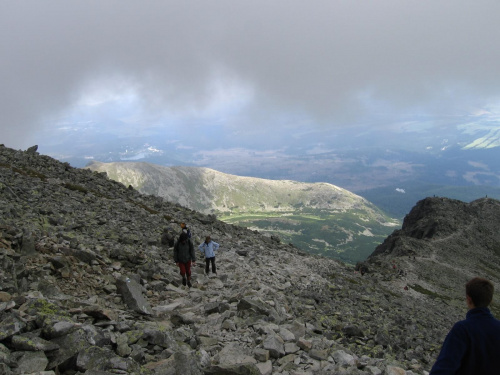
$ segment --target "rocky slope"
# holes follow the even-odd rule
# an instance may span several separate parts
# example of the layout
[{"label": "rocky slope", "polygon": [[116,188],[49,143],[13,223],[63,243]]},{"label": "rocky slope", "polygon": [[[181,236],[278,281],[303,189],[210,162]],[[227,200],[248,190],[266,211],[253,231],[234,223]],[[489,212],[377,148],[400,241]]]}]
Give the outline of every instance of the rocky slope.
[{"label": "rocky slope", "polygon": [[[401,230],[394,231],[373,253],[367,261],[368,267],[379,267],[390,268],[393,263],[406,275],[402,279],[412,287],[449,303],[462,303],[464,290],[460,287],[470,279],[478,275],[492,280],[496,285],[500,285],[500,232],[497,227],[500,222],[500,201],[489,198],[482,198],[469,203],[440,197],[433,197],[419,201],[405,218]],[[500,316],[500,295],[498,291],[491,309]]]},{"label": "rocky slope", "polygon": [[[291,245],[247,229],[226,224],[209,215],[202,214],[153,196],[147,196],[107,178],[104,174],[71,167],[36,152],[36,147],[20,152],[0,145],[0,318],[0,373],[5,374],[216,374],[392,374],[425,374],[430,368],[445,335],[453,323],[465,314],[465,306],[425,293],[417,288],[403,289],[405,275],[390,267],[392,259],[379,249],[367,265],[369,272],[363,275],[340,262],[303,253]],[[187,222],[193,233],[196,246],[207,233],[222,246],[217,257],[218,277],[204,274],[201,259],[194,268],[192,288],[183,287],[170,250],[161,246],[160,237],[164,227],[175,233],[181,220]],[[415,249],[424,248],[431,235],[415,239]],[[416,279],[423,268],[415,268],[411,276]],[[409,255],[400,253],[391,255],[401,260]]]},{"label": "rocky slope", "polygon": [[319,254],[354,263],[359,260],[364,260],[372,252],[374,247],[382,242],[400,222],[390,218],[364,198],[331,184],[325,183],[306,183],[284,180],[271,180],[225,174],[208,168],[188,167],[166,167],[147,163],[129,162],[118,162],[110,163],[92,162],[86,168],[94,171],[105,172],[112,179],[135,188],[143,193],[156,195],[168,200],[207,214],[215,214],[224,221],[276,235],[310,253]]}]

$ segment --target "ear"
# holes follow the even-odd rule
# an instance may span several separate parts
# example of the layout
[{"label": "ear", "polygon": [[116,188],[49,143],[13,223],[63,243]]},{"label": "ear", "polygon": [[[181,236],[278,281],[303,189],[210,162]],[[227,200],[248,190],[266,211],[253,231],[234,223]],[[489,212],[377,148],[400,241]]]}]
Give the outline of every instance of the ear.
[{"label": "ear", "polygon": [[467,305],[469,308],[470,309],[475,308],[475,306],[470,296],[466,295],[466,301]]}]

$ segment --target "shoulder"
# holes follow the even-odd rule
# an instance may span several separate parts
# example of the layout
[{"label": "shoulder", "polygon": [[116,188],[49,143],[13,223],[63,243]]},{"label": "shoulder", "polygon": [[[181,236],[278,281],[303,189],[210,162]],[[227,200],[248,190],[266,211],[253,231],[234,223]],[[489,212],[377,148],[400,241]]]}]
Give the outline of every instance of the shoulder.
[{"label": "shoulder", "polygon": [[462,340],[466,339],[469,335],[469,331],[471,330],[471,323],[466,320],[462,320],[455,323],[450,330],[447,335],[447,339],[450,340]]},{"label": "shoulder", "polygon": [[460,330],[467,329],[467,327],[471,325],[471,322],[466,320],[462,320],[457,322],[453,325],[453,326],[451,330],[454,331]]}]

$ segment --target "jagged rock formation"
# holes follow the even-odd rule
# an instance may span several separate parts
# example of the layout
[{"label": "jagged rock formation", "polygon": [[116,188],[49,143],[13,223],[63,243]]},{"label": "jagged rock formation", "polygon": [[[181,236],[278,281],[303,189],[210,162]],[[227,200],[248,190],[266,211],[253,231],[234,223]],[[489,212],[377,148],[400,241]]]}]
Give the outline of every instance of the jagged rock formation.
[{"label": "jagged rock formation", "polygon": [[[463,285],[470,279],[476,276],[486,277],[500,286],[500,232],[497,227],[500,222],[500,202],[494,199],[484,198],[468,203],[456,200],[438,197],[420,200],[405,218],[401,230],[394,231],[373,253],[367,261],[367,267],[382,266],[387,269],[394,263],[405,273],[404,280],[415,288],[425,290],[441,300],[455,302],[464,299]],[[496,300],[491,307],[494,312],[500,313],[500,294],[496,293]]]},{"label": "jagged rock formation", "polygon": [[[209,215],[202,214],[153,196],[147,196],[107,178],[104,174],[74,168],[37,153],[35,149],[17,151],[2,146],[0,150],[0,327],[0,373],[5,374],[219,374],[408,374],[424,374],[431,366],[443,339],[453,322],[462,316],[465,310],[413,289],[406,291],[401,286],[405,277],[383,263],[391,260],[379,258],[368,265],[372,270],[364,275],[338,261],[305,254],[291,245],[247,229],[226,224]],[[177,234],[180,221],[188,222],[197,246],[208,233],[222,246],[217,257],[218,277],[204,275],[201,259],[194,268],[192,288],[183,287],[170,249],[163,247],[160,239],[165,226]]]}]

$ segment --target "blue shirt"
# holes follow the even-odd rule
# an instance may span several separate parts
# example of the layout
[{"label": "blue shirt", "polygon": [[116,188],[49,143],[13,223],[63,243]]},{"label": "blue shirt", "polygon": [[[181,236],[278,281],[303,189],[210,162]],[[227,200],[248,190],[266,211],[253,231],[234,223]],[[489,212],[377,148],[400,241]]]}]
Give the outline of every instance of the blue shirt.
[{"label": "blue shirt", "polygon": [[496,375],[500,374],[500,321],[495,319],[488,308],[475,308],[468,311],[465,320],[457,322],[450,331],[443,343],[441,351],[429,375]]},{"label": "blue shirt", "polygon": [[213,241],[210,241],[207,245],[206,241],[199,245],[199,250],[204,253],[204,254],[206,258],[210,258],[215,257],[215,253],[214,251],[218,250],[219,246],[219,244]]}]

